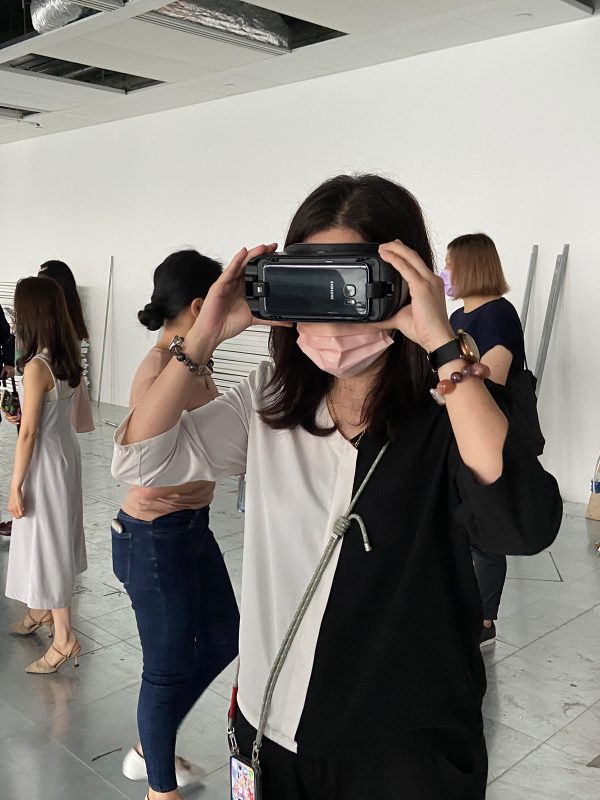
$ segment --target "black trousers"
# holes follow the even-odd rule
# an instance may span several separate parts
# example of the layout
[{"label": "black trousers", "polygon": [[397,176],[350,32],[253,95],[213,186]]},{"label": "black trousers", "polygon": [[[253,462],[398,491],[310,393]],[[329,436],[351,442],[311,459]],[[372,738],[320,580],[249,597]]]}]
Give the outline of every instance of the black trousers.
[{"label": "black trousers", "polygon": [[481,552],[476,548],[471,549],[475,572],[480,592],[483,608],[483,620],[497,620],[498,612],[506,577],[507,567],[506,556]]},{"label": "black trousers", "polygon": [[[421,730],[408,733],[400,744],[383,746],[374,752],[367,744],[359,755],[336,758],[321,758],[299,752],[295,754],[264,738],[260,756],[262,787],[262,800],[484,800],[486,792],[487,770],[487,754],[483,733],[468,741],[444,731]],[[241,754],[250,757],[255,731],[238,710],[236,722],[236,734]]]}]

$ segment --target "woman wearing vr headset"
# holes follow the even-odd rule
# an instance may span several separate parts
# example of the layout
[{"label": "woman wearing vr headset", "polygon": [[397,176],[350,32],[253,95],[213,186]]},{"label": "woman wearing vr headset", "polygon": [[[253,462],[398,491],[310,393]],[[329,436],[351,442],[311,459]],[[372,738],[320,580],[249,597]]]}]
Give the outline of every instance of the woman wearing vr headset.
[{"label": "woman wearing vr headset", "polygon": [[[509,289],[495,244],[490,237],[482,233],[460,235],[448,245],[444,269],[440,274],[443,280],[446,295],[453,299],[462,299],[465,305],[451,314],[450,323],[455,331],[462,329],[471,335],[476,342],[482,360],[490,369],[490,380],[505,386],[510,374],[525,369],[525,350],[523,330],[516,309],[504,296]],[[483,625],[480,637],[480,647],[492,645],[496,639],[496,623],[507,570],[507,563],[505,554],[483,552],[472,546],[473,560],[483,607]]]},{"label": "woman wearing vr headset", "polygon": [[[246,774],[232,763],[237,778],[261,780],[263,800],[334,798],[342,800],[398,797],[398,786],[410,800],[479,800],[485,796],[487,760],[480,710],[486,679],[478,646],[481,618],[469,545],[501,553],[535,553],[553,541],[561,520],[561,503],[556,482],[516,441],[507,418],[481,379],[487,374],[467,336],[455,337],[446,314],[442,280],[433,273],[433,259],[420,206],[407,190],[378,176],[340,176],[325,182],[303,202],[292,221],[285,243],[382,243],[378,251],[407,281],[413,301],[381,324],[300,324],[271,330],[272,364],[263,363],[245,382],[195,412],[181,416],[196,377],[219,343],[238,334],[254,322],[244,296],[244,267],[249,258],[275,251],[275,245],[241,250],[209,292],[198,317],[181,348],[189,368],[173,359],[116,434],[113,474],[124,481],[150,486],[247,473],[238,702],[232,704],[231,749],[252,762]],[[297,608],[310,580],[315,590],[301,620]],[[262,697],[274,664],[279,672],[265,703]],[[328,541],[339,543],[327,564],[320,559]],[[288,631],[294,620],[298,626],[294,639]],[[437,402],[429,393],[435,383]]]}]

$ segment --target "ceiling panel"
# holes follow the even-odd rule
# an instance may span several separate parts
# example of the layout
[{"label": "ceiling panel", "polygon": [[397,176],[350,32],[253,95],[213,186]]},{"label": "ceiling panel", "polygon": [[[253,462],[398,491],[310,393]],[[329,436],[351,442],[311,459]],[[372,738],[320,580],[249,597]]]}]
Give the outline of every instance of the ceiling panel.
[{"label": "ceiling panel", "polygon": [[366,37],[350,37],[317,44],[302,49],[302,58],[308,62],[323,65],[340,71],[368,66],[395,60],[411,55],[411,51],[400,46],[395,46],[395,43],[377,36],[378,42]]},{"label": "ceiling panel", "polygon": [[165,82],[176,82],[196,77],[202,74],[208,75],[212,73],[207,69],[162,55],[145,53],[101,42],[88,38],[80,38],[66,42],[59,46],[44,46],[42,40],[35,48],[37,53],[48,56],[141,76]]},{"label": "ceiling panel", "polygon": [[134,53],[141,53],[169,58],[215,71],[241,66],[268,58],[269,54],[198,36],[167,28],[151,23],[138,20],[129,20],[118,25],[107,27],[93,35],[95,41],[127,49]]},{"label": "ceiling panel", "polygon": [[[418,0],[268,0],[260,0],[261,6],[351,34],[373,33],[388,26],[430,18],[435,12],[440,13],[440,9],[433,9]],[[473,0],[473,4],[477,3],[484,4],[490,0]],[[470,5],[463,0],[462,5]]]},{"label": "ceiling panel", "polygon": [[278,85],[316,78],[331,73],[331,68],[324,65],[306,62],[298,52],[278,57],[272,58],[243,67],[245,75],[261,78],[266,76]]},{"label": "ceiling panel", "polygon": [[498,34],[510,34],[588,17],[590,12],[559,0],[503,0],[494,3],[487,9],[471,9],[461,13],[461,18],[486,27]]},{"label": "ceiling panel", "polygon": [[415,54],[433,51],[471,43],[491,38],[495,35],[493,32],[471,22],[452,18],[448,19],[436,20],[421,25],[405,26],[397,26],[377,35],[377,39],[381,41],[409,51]]},{"label": "ceiling panel", "polygon": [[204,102],[216,99],[218,95],[195,88],[182,88],[178,86],[157,87],[161,90],[151,89],[145,89],[131,95],[119,97],[112,101],[78,108],[77,114],[87,119],[97,122],[103,122],[137,116],[141,114],[151,113]]}]

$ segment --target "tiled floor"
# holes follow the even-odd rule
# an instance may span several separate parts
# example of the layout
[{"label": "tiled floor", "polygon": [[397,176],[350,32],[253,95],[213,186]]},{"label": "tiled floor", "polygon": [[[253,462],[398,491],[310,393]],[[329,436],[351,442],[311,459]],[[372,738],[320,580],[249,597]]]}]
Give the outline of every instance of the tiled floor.
[{"label": "tiled floor", "polygon": [[[143,800],[145,785],[128,781],[120,772],[122,754],[136,738],[135,710],[141,658],[134,619],[127,597],[112,574],[109,525],[124,491],[109,475],[113,430],[104,420],[120,420],[121,409],[102,407],[96,432],[80,437],[84,466],[85,518],[89,568],[78,584],[74,602],[75,622],[84,653],[79,671],[66,666],[53,676],[26,676],[23,669],[48,643],[43,634],[21,639],[8,634],[8,623],[19,618],[23,607],[0,596],[0,799],[5,800]],[[499,625],[499,641],[485,652],[489,686],[484,708],[490,757],[489,800],[596,800],[600,793],[600,563],[590,543],[600,536],[600,524],[585,521],[583,507],[568,503],[561,532],[550,551],[531,558],[511,558]],[[227,796],[227,749],[224,727],[231,678],[227,673],[216,680],[187,719],[179,739],[179,753],[203,765],[210,772],[203,786],[184,793],[191,800],[224,800]],[[219,485],[211,512],[211,526],[219,540],[237,592],[240,587],[243,517],[235,511],[237,484],[232,479]],[[14,444],[14,430],[4,423],[0,428],[0,504],[5,508]],[[10,541],[0,539],[0,581],[4,581]]]}]

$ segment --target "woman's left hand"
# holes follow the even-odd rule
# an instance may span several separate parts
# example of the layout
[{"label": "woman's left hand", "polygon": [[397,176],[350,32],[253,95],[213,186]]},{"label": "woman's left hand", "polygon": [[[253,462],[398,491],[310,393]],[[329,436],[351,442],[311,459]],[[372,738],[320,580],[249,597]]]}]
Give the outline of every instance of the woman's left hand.
[{"label": "woman's left hand", "polygon": [[411,297],[411,303],[403,307],[392,317],[377,324],[381,328],[386,329],[395,328],[429,352],[432,351],[456,337],[449,323],[446,307],[443,280],[430,269],[416,252],[405,245],[399,239],[379,246],[379,255],[397,270],[407,282]]},{"label": "woman's left hand", "polygon": [[7,509],[14,519],[21,519],[24,515],[25,511],[24,507],[22,490],[18,489],[12,489],[11,491]]}]

